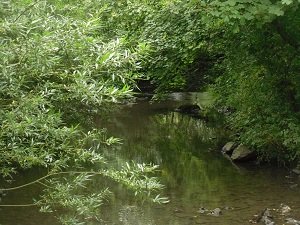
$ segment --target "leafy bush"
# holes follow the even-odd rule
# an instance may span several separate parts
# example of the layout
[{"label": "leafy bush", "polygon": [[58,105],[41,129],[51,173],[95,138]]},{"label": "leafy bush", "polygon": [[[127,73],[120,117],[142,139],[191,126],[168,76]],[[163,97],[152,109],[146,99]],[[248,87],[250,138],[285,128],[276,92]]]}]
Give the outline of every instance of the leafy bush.
[{"label": "leafy bush", "polygon": [[[101,28],[105,34],[109,29],[109,33],[113,35],[123,35],[128,46],[139,45],[141,51],[140,60],[142,69],[138,70],[143,74],[143,79],[150,80],[156,88],[156,93],[161,93],[186,89],[193,82],[201,83],[204,78],[202,73],[199,74],[195,73],[195,80],[190,80],[190,73],[203,69],[198,67],[200,62],[207,62],[210,55],[207,53],[209,44],[213,31],[208,30],[201,17],[203,11],[202,2],[166,1],[117,1],[119,2],[104,1],[106,4],[105,12],[101,15],[101,20],[108,21],[107,25]],[[201,63],[202,67],[208,67],[207,63]]]},{"label": "leafy bush", "polygon": [[[104,130],[92,130],[83,132],[83,125],[90,111],[101,113],[111,108],[112,104],[131,97],[135,79],[141,77],[139,72],[140,66],[139,57],[141,49],[138,44],[128,47],[126,41],[121,35],[117,36],[104,35],[100,32],[104,23],[100,18],[106,6],[100,5],[101,1],[39,1],[23,0],[21,1],[1,1],[0,6],[0,68],[1,72],[0,81],[0,100],[1,104],[0,117],[0,151],[1,175],[7,177],[12,176],[17,170],[35,167],[46,167],[49,174],[42,178],[29,184],[38,183],[44,185],[47,193],[37,204],[43,207],[44,211],[50,207],[63,206],[77,208],[97,208],[106,195],[102,193],[89,196],[76,195],[76,202],[71,201],[70,197],[74,200],[74,190],[80,186],[77,181],[88,182],[85,176],[80,177],[85,164],[94,164],[99,174],[121,183],[137,192],[148,196],[162,187],[155,178],[146,176],[147,169],[154,171],[156,167],[144,165],[140,170],[132,170],[134,180],[130,180],[127,176],[116,176],[125,170],[116,171],[106,165],[100,150],[120,141],[115,138],[107,138]],[[79,175],[65,183],[61,177],[46,184],[41,181],[48,177],[69,174],[71,169],[76,170]],[[74,118],[79,119],[73,127],[69,122]],[[147,179],[151,179],[152,186],[145,183]],[[70,203],[64,205],[59,201],[65,201]],[[3,190],[9,191],[17,188],[8,188]],[[78,110],[80,115],[74,115]],[[79,217],[73,219],[78,222]],[[64,189],[71,186],[71,189]],[[62,196],[63,191],[66,195]]]},{"label": "leafy bush", "polygon": [[[135,71],[139,66],[137,62],[138,52],[134,52],[125,48],[122,39],[105,40],[97,33],[97,18],[91,13],[84,17],[79,17],[74,11],[69,15],[65,11],[68,5],[58,1],[55,5],[44,1],[32,2],[25,1],[18,4],[7,3],[6,16],[1,22],[1,51],[0,56],[2,60],[1,67],[2,75],[0,79],[1,88],[0,92],[2,107],[2,129],[3,145],[9,145],[18,152],[29,153],[33,155],[37,154],[35,164],[44,164],[42,149],[46,149],[49,154],[57,155],[64,148],[70,148],[73,142],[68,140],[77,138],[72,134],[78,132],[76,128],[68,128],[62,120],[70,108],[107,107],[111,103],[130,96],[130,86],[139,75]],[[21,146],[16,147],[12,139],[7,138],[8,133],[12,138],[19,137],[18,141]],[[92,5],[85,5],[84,9],[79,2],[78,9],[84,10]],[[27,168],[31,163],[21,165]],[[61,145],[68,142],[66,146]],[[3,159],[4,161],[12,159]]]},{"label": "leafy bush", "polygon": [[[236,33],[230,28],[227,33],[229,38],[224,47],[226,55],[224,60],[215,71],[222,71],[223,73],[217,80],[214,90],[218,95],[218,104],[229,107],[236,110],[229,116],[228,121],[235,134],[237,134],[235,138],[257,150],[260,155],[263,159],[276,159],[281,162],[287,162],[299,158],[300,141],[299,137],[300,131],[298,125],[300,121],[299,112],[299,80],[297,75],[299,67],[298,62],[299,55],[294,38],[298,34],[294,29],[292,33],[290,28],[296,26],[298,17],[293,10],[285,10],[285,16],[279,18],[272,16],[271,22],[265,20],[263,25],[258,26],[252,21],[241,26],[241,33]],[[282,29],[281,25],[286,25],[287,29]]]}]

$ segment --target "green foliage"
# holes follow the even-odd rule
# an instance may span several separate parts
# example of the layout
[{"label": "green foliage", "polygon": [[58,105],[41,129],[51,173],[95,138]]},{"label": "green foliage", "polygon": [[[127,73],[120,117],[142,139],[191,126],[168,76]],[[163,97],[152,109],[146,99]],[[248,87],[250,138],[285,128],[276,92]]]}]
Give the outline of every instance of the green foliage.
[{"label": "green foliage", "polygon": [[[138,164],[134,164],[134,162],[131,166],[129,163],[126,163],[126,167],[125,165],[121,170],[115,171],[117,170],[110,170],[105,172],[105,175],[113,179],[118,182],[122,183],[128,187],[129,188],[135,191],[135,195],[140,194],[138,193],[143,193],[149,196],[152,193],[149,191],[153,191],[155,190],[157,191],[162,189],[163,187],[158,181],[156,177],[148,177],[144,175],[147,174],[153,174],[157,170],[158,166],[154,165]],[[154,201],[166,203],[168,199],[162,198],[158,198],[157,196],[152,200]]]},{"label": "green foliage", "polygon": [[[156,88],[156,93],[160,93],[177,90],[182,90],[188,86],[187,82],[191,68],[200,61],[208,59],[207,48],[211,33],[207,29],[200,17],[202,10],[201,3],[195,3],[180,1],[118,1],[117,3],[105,0],[106,4],[106,10],[100,19],[108,21],[107,25],[102,28],[103,32],[106,33],[108,29],[112,35],[123,35],[126,40],[128,46],[136,45],[137,43],[140,48],[141,73],[143,73],[143,79],[149,79]],[[195,71],[200,68],[194,68]]]},{"label": "green foliage", "polygon": [[145,61],[144,67],[147,69],[147,75],[156,83],[158,87],[157,91],[178,90],[186,87],[186,72],[201,54],[206,58],[205,50],[209,38],[209,34],[201,20],[197,17],[202,9],[196,5],[192,9],[188,3],[179,2],[175,2],[166,5],[160,9],[155,11],[145,19],[144,24],[145,28],[141,34],[142,40],[149,45],[150,56]]},{"label": "green foliage", "polygon": [[[205,80],[215,82],[215,91],[219,97],[219,104],[237,110],[228,119],[231,128],[237,133],[236,138],[254,148],[266,159],[276,158],[282,161],[291,160],[297,157],[299,152],[299,131],[296,127],[299,122],[299,80],[297,75],[298,67],[299,33],[297,28],[299,24],[299,1],[285,1],[227,0],[221,1],[162,1],[157,3],[137,1],[133,3],[128,3],[110,4],[111,24],[118,24],[114,34],[120,32],[125,35],[128,44],[138,43],[142,48],[142,71],[157,87],[156,91],[160,93],[166,91],[182,89],[188,86],[187,82],[196,83],[200,80]],[[215,65],[206,79],[206,73],[198,67],[210,67],[211,60]],[[197,77],[193,75],[192,70],[198,70],[202,72]]]},{"label": "green foliage", "polygon": [[[91,7],[93,2],[86,4],[72,2],[72,7],[77,11],[70,11],[68,3],[40,1],[34,2],[22,1],[18,3],[6,2],[2,3],[2,9],[6,15],[1,21],[1,49],[0,56],[2,60],[0,65],[1,71],[0,83],[1,111],[1,134],[2,151],[8,153],[3,155],[1,160],[8,166],[12,162],[19,163],[21,167],[27,168],[36,165],[49,165],[57,160],[68,159],[60,153],[68,152],[73,148],[82,148],[83,146],[75,141],[80,135],[77,128],[67,127],[63,120],[71,109],[109,106],[112,102],[116,102],[123,98],[128,98],[131,94],[130,86],[139,75],[136,71],[139,67],[137,60],[138,48],[126,49],[123,38],[105,39],[98,32],[99,25],[97,16],[100,11],[94,10],[87,14],[83,12]],[[31,154],[28,158],[18,154],[23,153]],[[47,164],[45,160],[51,156],[52,162]]]},{"label": "green foliage", "polygon": [[125,85],[135,78],[134,71],[138,65],[135,63],[136,54],[123,47],[122,39],[104,40],[97,35],[97,21],[91,14],[89,18],[76,19],[66,17],[55,11],[55,6],[49,5],[42,1],[34,6],[24,15],[17,20],[13,17],[16,13],[21,15],[22,11],[13,12],[11,16],[6,18],[1,25],[2,35],[1,43],[2,47],[1,56],[3,60],[1,67],[3,74],[1,81],[3,88],[1,91],[6,98],[18,97],[26,91],[38,94],[44,94],[54,102],[60,104],[67,102],[99,105],[103,102],[115,101],[115,97],[120,97],[128,95],[129,88]]},{"label": "green foliage", "polygon": [[[80,173],[76,172],[70,172],[68,177],[49,179],[45,185],[49,187],[44,190],[44,194],[40,200],[35,203],[41,207],[41,211],[51,213],[60,208],[67,210],[63,215],[59,214],[57,216],[62,223],[63,224],[86,224],[82,221],[88,221],[93,220],[100,221],[100,206],[105,203],[103,202],[108,200],[111,193],[107,188],[103,187],[99,190],[99,185],[95,182],[92,181],[96,179],[96,175],[104,176],[118,183],[121,183],[135,192],[135,194],[146,200],[154,193],[161,190],[163,187],[156,178],[147,176],[155,173],[157,166],[142,164],[137,164],[133,163],[132,166],[128,164],[119,170],[115,170],[111,169],[94,172],[84,172]],[[152,201],[160,203],[166,203],[167,200],[158,196],[153,196]]]},{"label": "green foliage", "polygon": [[237,134],[235,138],[257,150],[260,155],[263,159],[276,159],[281,162],[291,161],[299,157],[299,153],[300,141],[299,137],[300,131],[298,125],[300,121],[299,112],[299,80],[297,75],[299,67],[297,62],[299,56],[297,35],[300,33],[291,28],[297,26],[299,17],[296,13],[299,15],[299,9],[285,10],[284,17],[274,17],[271,23],[264,21],[265,25],[260,24],[259,28],[256,23],[248,23],[243,26],[240,33],[236,33],[231,29],[228,30],[225,50],[226,54],[225,59],[221,64],[215,65],[218,67],[217,71],[223,71],[223,75],[218,77],[214,90],[218,94],[219,104],[234,109],[234,112],[227,118],[231,128]]},{"label": "green foliage", "polygon": [[[60,173],[65,173],[72,168],[80,170],[87,165],[104,170],[100,175],[105,176],[124,184],[138,193],[142,190],[147,190],[150,196],[162,187],[155,178],[146,177],[148,170],[137,170],[131,171],[132,175],[139,174],[132,179],[119,175],[118,179],[112,175],[121,174],[123,170],[117,171],[107,165],[100,152],[104,149],[113,147],[120,140],[112,137],[107,137],[105,131],[82,128],[88,118],[87,114],[92,112],[103,113],[111,108],[113,103],[120,102],[131,97],[135,80],[141,76],[140,69],[140,57],[143,50],[139,44],[129,46],[125,38],[121,35],[103,34],[102,29],[108,23],[101,19],[107,9],[107,5],[100,1],[39,1],[24,0],[20,1],[0,1],[0,72],[0,101],[1,105],[0,116],[0,153],[1,175],[5,177],[12,176],[17,170],[35,167],[46,167],[50,176]],[[70,215],[61,221],[65,224],[82,224],[81,219],[87,218],[97,211],[108,193],[103,186],[103,192],[97,191],[93,194],[79,194],[90,180],[90,172],[66,181],[62,178],[44,183],[38,180],[45,188],[45,195],[36,203],[42,207],[42,211],[55,211],[55,207],[67,209]],[[145,182],[154,185],[142,186]],[[143,165],[140,169],[149,167]],[[70,121],[76,125],[71,126]]]},{"label": "green foliage", "polygon": [[299,2],[298,0],[279,0],[275,1],[265,0],[226,0],[222,1],[216,0],[212,0],[207,5],[209,6],[208,10],[209,14],[213,16],[222,20],[222,22],[231,24],[240,25],[244,25],[250,21],[257,25],[261,26],[263,24],[268,23],[281,16],[285,15],[286,12],[292,9],[293,10],[298,8]]},{"label": "green foliage", "polygon": [[[163,188],[152,174],[157,166],[140,164],[132,166],[128,164],[119,170],[106,166],[100,150],[111,147],[120,140],[107,137],[103,130],[91,130],[83,133],[82,124],[88,123],[87,113],[103,113],[111,108],[114,103],[130,98],[137,79],[148,79],[155,85],[157,93],[186,89],[191,82],[195,87],[209,81],[214,83],[214,91],[218,97],[217,104],[235,109],[227,119],[238,140],[256,149],[266,159],[276,158],[280,160],[299,158],[300,80],[298,75],[300,66],[299,45],[299,0],[268,1],[248,0],[178,1],[172,0],[151,1],[67,0],[35,1],[31,0],[13,1],[8,0],[0,2],[0,101],[1,105],[0,114],[0,173],[4,176],[10,176],[18,170],[39,166],[46,167],[50,174],[71,168],[80,168],[93,162],[99,174],[125,185],[137,193],[148,195]],[[61,220],[65,224],[81,224],[81,219],[93,217],[107,194],[105,190],[96,194],[80,195],[78,188],[84,191],[92,173],[86,173],[67,180],[53,180],[49,183],[43,183],[46,188],[44,197],[39,203],[44,211],[54,211],[55,207],[68,207],[68,217]],[[153,201],[166,201],[158,195]],[[207,72],[214,62],[214,68]],[[52,183],[55,187],[48,190]]]}]

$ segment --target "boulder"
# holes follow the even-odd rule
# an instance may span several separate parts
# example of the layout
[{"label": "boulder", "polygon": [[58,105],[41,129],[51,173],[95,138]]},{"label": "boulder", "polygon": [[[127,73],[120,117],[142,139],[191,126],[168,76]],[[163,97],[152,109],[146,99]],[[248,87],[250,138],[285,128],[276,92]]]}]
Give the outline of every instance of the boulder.
[{"label": "boulder", "polygon": [[255,154],[254,151],[250,150],[249,148],[242,144],[241,144],[236,148],[234,149],[232,153],[231,158],[234,161],[245,161],[250,160],[255,158]]},{"label": "boulder", "polygon": [[223,146],[222,151],[223,154],[227,154],[230,155],[233,151],[236,146],[236,143],[232,142],[229,142],[227,143]]}]

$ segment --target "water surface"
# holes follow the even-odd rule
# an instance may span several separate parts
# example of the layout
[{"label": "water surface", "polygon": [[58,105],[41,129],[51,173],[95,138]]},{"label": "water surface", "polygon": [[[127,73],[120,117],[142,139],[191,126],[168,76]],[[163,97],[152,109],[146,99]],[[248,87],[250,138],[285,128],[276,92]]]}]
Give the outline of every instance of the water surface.
[{"label": "water surface", "polygon": [[[250,165],[234,165],[220,154],[216,149],[223,131],[215,125],[173,111],[179,105],[189,103],[196,103],[202,105],[208,104],[210,99],[206,94],[188,94],[174,93],[165,101],[158,103],[151,103],[145,100],[124,106],[108,118],[95,117],[95,127],[101,128],[106,127],[111,135],[122,138],[124,143],[119,148],[104,153],[116,164],[121,164],[127,161],[132,161],[160,164],[160,171],[159,175],[162,182],[166,187],[162,195],[169,197],[170,203],[162,205],[143,203],[135,200],[132,194],[120,187],[116,187],[115,192],[110,202],[103,207],[103,222],[92,222],[88,224],[129,225],[181,225],[204,224],[236,225],[249,224],[250,219],[265,208],[278,209],[281,203],[289,205],[292,209],[291,213],[287,216],[280,216],[276,211],[272,211],[278,224],[283,224],[284,218],[289,217],[300,219],[300,194],[299,187],[294,187],[300,179],[285,170],[268,166]],[[0,225],[30,225],[36,224],[53,225],[57,224],[53,217],[39,213],[35,208],[11,208],[0,208]],[[7,194],[3,199],[2,204],[15,204],[19,202],[29,202],[42,188],[37,186],[29,189]],[[32,174],[22,174],[17,178],[17,183],[25,183],[34,177],[38,177],[41,172],[33,171]],[[198,212],[201,207],[210,210],[221,207],[223,214],[217,217]]]}]

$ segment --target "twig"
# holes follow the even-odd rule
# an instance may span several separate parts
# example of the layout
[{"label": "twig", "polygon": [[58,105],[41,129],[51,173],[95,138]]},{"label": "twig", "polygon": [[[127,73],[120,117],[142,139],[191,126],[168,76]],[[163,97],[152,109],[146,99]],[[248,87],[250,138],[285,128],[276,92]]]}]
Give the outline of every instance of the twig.
[{"label": "twig", "polygon": [[103,175],[103,173],[99,172],[95,172],[87,171],[89,172],[74,171],[70,171],[68,172],[60,172],[48,174],[31,182],[18,186],[9,188],[1,188],[0,191],[10,191],[23,188],[34,184],[36,183],[40,183],[43,180],[49,177],[54,176],[65,174],[88,174]]},{"label": "twig", "polygon": [[37,1],[33,3],[26,7],[19,15],[13,22],[15,22],[23,15],[24,15],[25,12],[29,10],[29,9],[41,1]]},{"label": "twig", "polygon": [[53,188],[49,186],[40,181],[36,182],[48,188]]}]

